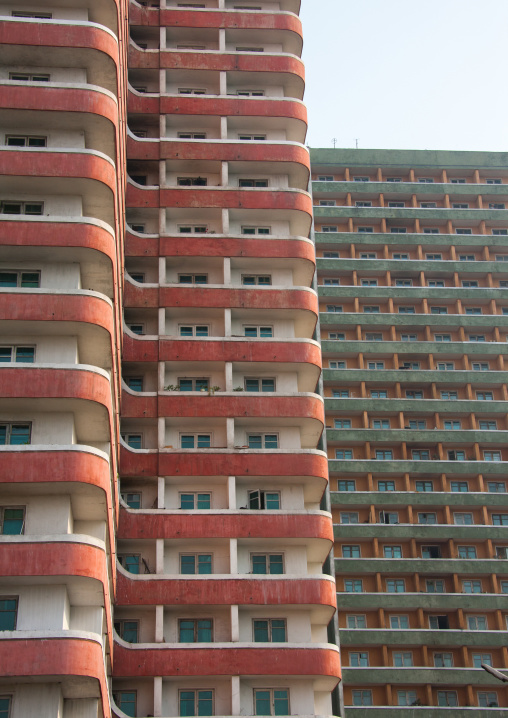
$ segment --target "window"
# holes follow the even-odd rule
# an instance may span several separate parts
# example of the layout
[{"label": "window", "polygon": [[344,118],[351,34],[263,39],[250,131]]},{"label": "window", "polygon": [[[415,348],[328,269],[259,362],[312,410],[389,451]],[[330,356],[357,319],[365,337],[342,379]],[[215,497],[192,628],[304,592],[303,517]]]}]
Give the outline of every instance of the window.
[{"label": "window", "polygon": [[393,559],[402,558],[402,550],[401,546],[383,546],[383,554],[384,558],[388,558]]},{"label": "window", "polygon": [[358,227],[357,230],[358,233],[373,233],[374,229],[373,227],[369,226],[361,226],[363,227]]},{"label": "window", "polygon": [[495,493],[505,493],[506,491],[506,486],[505,482],[488,482],[487,484],[488,492]]},{"label": "window", "polygon": [[272,338],[274,335],[272,326],[244,326],[244,336],[251,338]]},{"label": "window", "polygon": [[290,714],[289,697],[289,690],[280,688],[268,688],[266,689],[254,689],[254,704],[256,716],[286,716]]},{"label": "window", "polygon": [[239,188],[268,188],[268,179],[239,179]]},{"label": "window", "polygon": [[474,525],[473,513],[453,513],[454,520],[454,524],[459,525]]},{"label": "window", "polygon": [[332,369],[346,369],[347,365],[345,361],[329,361],[329,368]]},{"label": "window", "polygon": [[422,177],[417,179],[417,181],[420,183],[434,183],[434,179],[433,178],[426,177]]},{"label": "window", "polygon": [[468,615],[467,619],[468,630],[488,630],[487,616],[482,615]]},{"label": "window", "polygon": [[371,390],[370,394],[372,399],[373,398],[379,398],[384,399],[388,398],[388,392],[385,390]]},{"label": "window", "polygon": [[360,286],[378,286],[378,282],[377,279],[361,279],[360,282]]},{"label": "window", "polygon": [[421,449],[419,450],[412,450],[411,454],[413,460],[430,460],[430,451],[425,449]]},{"label": "window", "polygon": [[208,276],[205,274],[178,274],[178,282],[181,284],[208,284]]},{"label": "window", "polygon": [[269,510],[279,510],[281,506],[280,492],[271,492],[259,490],[248,490],[248,507],[252,510],[260,510],[264,509]]},{"label": "window", "polygon": [[435,202],[420,202],[420,207],[429,209],[432,208],[432,209],[437,207],[437,203]]},{"label": "window", "polygon": [[383,510],[379,512],[379,522],[385,524],[399,524],[398,518],[399,519],[397,512],[391,512]]},{"label": "window", "polygon": [[409,420],[408,425],[404,428],[408,428],[412,430],[417,430],[426,429],[426,420]]},{"label": "window", "polygon": [[437,365],[437,370],[444,371],[454,370],[454,362],[438,362]]},{"label": "window", "polygon": [[480,430],[497,430],[497,422],[494,420],[480,420],[479,422],[479,426]]},{"label": "window", "polygon": [[508,260],[508,255],[496,255],[495,258],[496,261],[505,262],[507,262]]},{"label": "window", "polygon": [[118,708],[124,712],[127,716],[132,717],[136,716],[137,712],[137,695],[136,691],[121,691],[117,692],[114,692],[113,695],[114,700]]},{"label": "window", "polygon": [[338,460],[352,460],[353,458],[353,451],[351,450],[347,450],[337,449],[335,452],[335,459]]},{"label": "window", "polygon": [[140,233],[145,233],[145,225],[143,224],[130,224],[130,229],[135,232]]},{"label": "window", "polygon": [[336,201],[334,200],[319,200],[319,206],[324,207],[336,206]]},{"label": "window", "polygon": [[477,552],[475,546],[458,546],[458,558],[465,559],[477,559]]},{"label": "window", "polygon": [[429,628],[436,630],[449,630],[449,621],[448,616],[444,615],[437,615],[435,616],[429,616]]},{"label": "window", "polygon": [[473,254],[460,254],[459,257],[459,261],[476,261],[476,256]]},{"label": "window", "polygon": [[206,136],[206,132],[178,132],[177,137],[181,139],[196,139],[201,140],[206,139],[207,135]]},{"label": "window", "polygon": [[370,178],[365,176],[355,176],[354,178],[353,176],[353,181],[358,182],[369,182],[370,180]]},{"label": "window", "polygon": [[40,272],[12,271],[0,271],[0,287],[36,288],[40,287]]},{"label": "window", "polygon": [[31,443],[31,424],[27,423],[22,424],[20,423],[0,423],[0,445],[25,445]]},{"label": "window", "polygon": [[358,615],[350,614],[346,616],[347,628],[350,629],[363,629],[367,627],[366,619],[366,615]]},{"label": "window", "polygon": [[402,279],[395,279],[394,286],[403,287],[409,287],[413,286],[413,282],[412,279],[404,279],[400,278]]},{"label": "window", "polygon": [[275,392],[275,378],[245,378],[244,385],[245,391],[252,392],[259,392],[263,393],[270,392]]},{"label": "window", "polygon": [[406,227],[390,227],[388,231],[392,233],[400,233],[400,234],[408,232]]},{"label": "window", "polygon": [[360,545],[342,545],[342,558],[360,558],[361,554]]},{"label": "window", "polygon": [[[338,231],[338,226],[333,226],[327,225],[321,227],[321,232],[326,233],[334,233]],[[332,257],[328,257],[330,258],[338,258],[338,253],[331,253],[333,252],[327,253],[326,252],[322,255],[327,258],[329,254],[330,255],[335,255]],[[334,256],[337,255],[336,257]]]},{"label": "window", "polygon": [[330,182],[334,181],[334,177],[329,175],[325,175],[327,176],[319,176],[317,177],[317,181],[322,182]]},{"label": "window", "polygon": [[214,690],[179,690],[179,716],[212,716],[214,711]]},{"label": "window", "polygon": [[351,429],[351,420],[349,419],[335,419],[334,422],[334,428],[337,429]]},{"label": "window", "polygon": [[415,488],[417,492],[432,492],[433,490],[433,482],[431,481],[416,481],[415,484]]},{"label": "window", "polygon": [[407,615],[391,615],[389,618],[389,625],[390,629],[409,629],[409,619]]},{"label": "window", "polygon": [[477,400],[488,401],[492,401],[493,399],[493,393],[490,391],[478,392],[477,390],[476,394],[476,398]]},{"label": "window", "polygon": [[433,339],[437,342],[451,342],[451,335],[449,334],[435,334]]},{"label": "window", "polygon": [[466,183],[466,179],[464,178],[451,178],[450,181],[450,183],[457,184],[464,184]]},{"label": "window", "polygon": [[17,597],[0,597],[0,631],[12,631],[16,630],[17,619],[18,601]]},{"label": "window", "polygon": [[324,278],[323,281],[323,285],[326,286],[339,286],[340,282],[338,278]]},{"label": "window", "polygon": [[133,449],[138,450],[143,448],[143,438],[142,434],[138,433],[130,433],[126,434],[122,434],[122,438],[129,447]]},{"label": "window", "polygon": [[251,554],[251,566],[253,574],[262,574],[279,575],[284,573],[283,554]]},{"label": "window", "polygon": [[328,339],[333,340],[340,340],[345,341],[346,337],[345,333],[329,332],[328,335]]},{"label": "window", "polygon": [[461,421],[459,420],[446,420],[448,421],[444,421],[444,429],[447,430],[460,430],[461,428]]},{"label": "window", "polygon": [[489,203],[489,209],[497,210],[501,210],[505,209],[505,203]]},{"label": "window", "polygon": [[279,439],[278,434],[267,434],[249,434],[247,438],[248,442],[248,448],[253,449],[275,449],[279,448]]},{"label": "window", "polygon": [[368,341],[383,341],[383,337],[382,333],[377,333],[367,332],[365,335],[365,340]]},{"label": "window", "polygon": [[255,619],[253,622],[253,634],[254,642],[275,642],[279,643],[287,641],[287,632],[285,619]]},{"label": "window", "polygon": [[356,489],[356,485],[354,480],[338,480],[337,483],[337,490],[342,492],[347,491],[355,491]]},{"label": "window", "polygon": [[[496,558],[503,559],[507,559],[508,557],[508,547],[506,546],[496,546]],[[501,584],[506,583],[504,584],[508,585],[508,583],[502,581]],[[503,593],[506,591],[502,591]]]},{"label": "window", "polygon": [[197,434],[180,434],[180,448],[185,449],[192,449],[211,448],[211,434]]},{"label": "window", "polygon": [[452,209],[467,209],[469,208],[469,204],[467,203],[452,203]]},{"label": "window", "polygon": [[439,234],[439,228],[424,228],[423,231],[424,234]]},{"label": "window", "polygon": [[387,177],[386,180],[388,182],[402,182],[402,178],[400,177]]},{"label": "window", "polygon": [[[500,451],[484,450],[483,453],[483,457],[484,461],[489,461],[498,462],[502,461],[501,453]],[[1,444],[1,440],[0,438],[0,442]]]},{"label": "window", "polygon": [[178,377],[178,387],[180,391],[208,391],[210,387],[210,382],[209,378],[199,377],[194,378],[192,377]]},{"label": "window", "polygon": [[363,593],[363,581],[360,579],[345,579],[344,584],[346,593]]},{"label": "window", "polygon": [[434,667],[453,667],[453,653],[434,653]]},{"label": "window", "polygon": [[[207,94],[207,90],[202,88],[178,88],[178,94],[187,95],[203,95]],[[146,92],[146,89],[138,88],[136,87],[135,89],[141,92]]]},{"label": "window", "polygon": [[385,366],[385,365],[384,361],[368,361],[367,364],[367,368],[370,370],[384,370]]},{"label": "window", "polygon": [[50,82],[50,76],[49,74],[13,72],[9,73],[9,80],[16,82]]},{"label": "window", "polygon": [[399,306],[398,309],[398,313],[403,314],[415,314],[415,307],[407,306]]},{"label": "window", "polygon": [[473,233],[472,229],[470,228],[456,228],[455,233],[459,235],[472,235]]},{"label": "window", "polygon": [[393,451],[391,450],[376,450],[375,455],[375,459],[378,460],[392,460],[393,458]]},{"label": "window", "polygon": [[492,664],[492,654],[488,653],[472,653],[473,663],[474,668],[481,668],[481,663],[491,666]]},{"label": "window", "polygon": [[370,690],[363,690],[354,689],[352,692],[352,706],[373,706],[372,691]]},{"label": "window", "polygon": [[387,480],[381,480],[377,482],[378,490],[379,491],[384,492],[395,491],[395,481]]},{"label": "window", "polygon": [[205,325],[179,325],[179,335],[182,337],[205,337],[209,336],[209,326]]},{"label": "window", "polygon": [[24,507],[0,507],[0,533],[3,535],[20,535],[24,533],[25,521],[25,511]]},{"label": "window", "polygon": [[236,47],[236,51],[239,52],[264,52],[264,48],[262,47],[257,47],[259,46],[254,47],[248,46],[249,47],[239,46],[241,47]]},{"label": "window", "polygon": [[493,229],[492,231],[492,235],[499,236],[504,236],[508,235],[508,229]]},{"label": "window", "polygon": [[442,690],[438,690],[437,692],[438,706],[457,707],[458,703],[457,693],[456,691]]},{"label": "window", "polygon": [[400,593],[405,592],[405,583],[404,579],[386,579],[386,589],[388,593]]},{"label": "window", "polygon": [[0,345],[0,363],[8,362],[21,363],[34,363],[35,357],[35,348],[33,347],[12,346],[2,347]]},{"label": "window", "polygon": [[326,310],[327,312],[336,313],[342,313],[343,311],[343,307],[338,305],[328,305],[326,306]]},{"label": "window", "polygon": [[359,256],[360,259],[376,259],[377,257],[377,253],[375,252],[361,252]]},{"label": "window", "polygon": [[468,482],[466,481],[451,481],[451,491],[454,492],[468,492]]},{"label": "window", "polygon": [[213,640],[212,634],[213,624],[212,619],[179,619],[178,623],[179,631],[179,643],[193,643],[212,642]]},{"label": "window", "polygon": [[419,512],[418,515],[418,523],[428,525],[437,523],[437,516],[435,512]]},{"label": "window", "polygon": [[447,307],[441,306],[432,306],[431,309],[431,314],[437,315],[444,315],[448,313],[448,311]]},{"label": "window", "polygon": [[490,178],[486,179],[486,184],[502,184],[502,180],[498,178]]},{"label": "window", "polygon": [[369,657],[368,652],[349,652],[349,667],[369,667]]},{"label": "window", "polygon": [[493,514],[492,517],[492,525],[503,526],[507,526],[508,524],[508,514]]},{"label": "window", "polygon": [[445,284],[443,280],[428,280],[428,287],[433,288],[444,288]]},{"label": "window", "polygon": [[417,334],[401,334],[400,336],[400,340],[404,342],[413,342],[418,341],[418,337]]},{"label": "window", "polygon": [[[195,177],[177,177],[177,186],[207,186],[207,178],[199,176]],[[143,185],[143,182],[139,183]]]},{"label": "window", "polygon": [[481,315],[482,313],[482,308],[480,307],[466,307],[466,315]]},{"label": "window", "polygon": [[119,620],[114,622],[114,628],[117,634],[125,641],[129,643],[139,643],[139,621],[133,620]]},{"label": "window", "polygon": [[124,555],[118,555],[118,560],[121,566],[128,572],[137,575],[141,573],[142,560],[140,554],[126,554]]},{"label": "window", "polygon": [[458,399],[458,395],[457,391],[452,391],[444,390],[440,392],[441,399],[453,400],[457,400]]},{"label": "window", "polygon": [[425,582],[425,589],[427,593],[445,593],[445,584],[444,580],[440,579],[427,579]]},{"label": "window", "polygon": [[241,226],[241,235],[267,235],[271,234],[271,227],[267,226],[256,226],[258,227],[250,226]]},{"label": "window", "polygon": [[391,208],[404,208],[405,206],[405,202],[393,201],[389,201],[388,203],[388,207]]},{"label": "window", "polygon": [[15,135],[6,135],[6,146],[25,147],[46,147],[47,142],[47,138],[43,136]]},{"label": "window", "polygon": [[20,11],[12,11],[11,14],[12,17],[20,18],[39,19],[52,19],[52,13],[33,11],[28,12]]},{"label": "window", "polygon": [[413,656],[412,652],[393,652],[393,665],[396,667],[409,667],[413,666]]},{"label": "window", "polygon": [[472,369],[475,371],[489,371],[490,367],[488,362],[473,362],[472,365]]},{"label": "window", "polygon": [[447,456],[448,460],[453,461],[464,461],[465,459],[465,452],[462,450],[449,450],[451,451],[447,451]]},{"label": "window", "polygon": [[489,692],[482,691],[478,691],[478,703],[479,707],[499,707],[498,697],[497,692],[493,691],[487,691]]},{"label": "window", "polygon": [[421,390],[415,390],[417,391],[410,390],[406,390],[405,395],[406,398],[413,399],[420,399],[424,398],[423,395],[423,391]]},{"label": "window", "polygon": [[440,253],[427,253],[426,256],[426,260],[433,261],[443,260],[442,259],[442,254]]},{"label": "window", "polygon": [[323,257],[326,258],[331,258],[336,259],[334,258],[339,258],[339,252],[325,252],[327,251],[323,252]]},{"label": "window", "polygon": [[180,554],[180,573],[183,574],[193,575],[200,574],[212,574],[212,554]]},{"label": "window", "polygon": [[479,284],[477,280],[462,280],[462,287],[467,288],[478,288]]},{"label": "window", "polygon": [[180,509],[185,510],[206,510],[211,508],[211,493],[186,492],[184,493],[180,493]]},{"label": "window", "polygon": [[421,550],[422,558],[427,559],[436,559],[442,557],[441,547],[438,545],[428,545],[426,546],[422,546]]},{"label": "window", "polygon": [[359,524],[359,517],[358,512],[340,512],[340,524]]},{"label": "window", "polygon": [[409,260],[409,254],[405,253],[393,253],[391,257],[395,260]]},{"label": "window", "polygon": [[468,341],[473,342],[484,342],[486,341],[486,337],[485,335],[471,334],[468,337]]},{"label": "window", "polygon": [[238,139],[244,141],[265,141],[266,139],[266,135],[256,134],[239,134]]},{"label": "window", "polygon": [[380,307],[378,306],[367,305],[363,306],[363,312],[366,313],[379,313],[380,309]]},{"label": "window", "polygon": [[397,690],[397,706],[408,706],[419,705],[417,696],[417,692],[414,690]]}]

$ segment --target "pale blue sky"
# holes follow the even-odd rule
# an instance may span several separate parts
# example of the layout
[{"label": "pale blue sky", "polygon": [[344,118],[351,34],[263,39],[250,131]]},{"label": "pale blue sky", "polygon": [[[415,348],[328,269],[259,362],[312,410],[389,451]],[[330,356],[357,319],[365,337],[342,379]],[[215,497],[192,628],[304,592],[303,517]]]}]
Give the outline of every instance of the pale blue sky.
[{"label": "pale blue sky", "polygon": [[361,148],[397,148],[508,151],[508,0],[302,0],[302,19],[304,27],[304,59],[307,70],[306,102],[309,110],[309,130],[307,142],[311,147],[332,147],[332,138],[337,138],[337,147],[354,147],[357,137]]}]

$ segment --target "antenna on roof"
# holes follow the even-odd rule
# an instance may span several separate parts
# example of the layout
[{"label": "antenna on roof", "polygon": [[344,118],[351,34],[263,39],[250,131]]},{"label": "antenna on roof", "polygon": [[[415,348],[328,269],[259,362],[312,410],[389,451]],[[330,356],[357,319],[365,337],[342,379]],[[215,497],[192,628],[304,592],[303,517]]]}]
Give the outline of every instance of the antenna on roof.
[{"label": "antenna on roof", "polygon": [[336,148],[337,138],[333,138],[332,141],[334,149]]},{"label": "antenna on roof", "polygon": [[355,141],[356,145],[356,149],[360,148],[359,147],[359,139],[356,139]]}]

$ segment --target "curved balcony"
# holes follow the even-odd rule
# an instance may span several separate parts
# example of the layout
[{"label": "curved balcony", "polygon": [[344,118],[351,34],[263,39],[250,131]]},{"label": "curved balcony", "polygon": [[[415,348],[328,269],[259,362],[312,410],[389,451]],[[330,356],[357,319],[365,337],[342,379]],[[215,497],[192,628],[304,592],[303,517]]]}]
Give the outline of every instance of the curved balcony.
[{"label": "curved balcony", "polygon": [[[440,524],[428,524],[404,523],[388,525],[381,523],[377,524],[369,524],[347,525],[347,538],[373,538],[399,540],[409,537],[416,540],[432,541],[437,540],[462,540],[483,541],[487,539],[496,540],[504,540],[506,536],[506,528],[502,526],[496,526],[481,524],[472,525]],[[346,532],[346,526],[334,526],[334,532],[337,538]],[[493,566],[499,570],[503,568],[505,562],[496,558]]]},{"label": "curved balcony", "polygon": [[218,644],[212,647],[203,647],[203,644],[190,647],[182,647],[178,644],[152,644],[148,647],[138,646],[132,644],[128,647],[118,641],[115,648],[115,677],[132,676],[224,676],[237,675],[260,676],[319,676],[321,680],[334,679],[334,686],[340,678],[340,660],[338,647],[327,644],[307,644],[296,647],[277,645],[277,647],[255,647],[251,644]]},{"label": "curved balcony", "polygon": [[[167,8],[160,11],[160,26],[175,28],[181,27],[204,28],[244,29],[261,30],[268,33],[272,30],[291,31],[301,37],[302,33],[301,22],[297,15],[289,12],[267,12],[259,11],[255,13],[242,12],[241,9],[223,11],[209,8],[202,12],[195,13],[186,9]],[[134,13],[133,17],[138,17]],[[134,24],[142,24],[138,22]]]},{"label": "curved balcony", "polygon": [[[204,256],[261,258],[281,258],[295,259],[311,263],[315,267],[314,247],[311,241],[304,237],[297,237],[265,239],[260,238],[252,239],[247,236],[219,235],[188,236],[182,243],[182,236],[161,236],[158,250],[161,256],[174,257],[179,256],[184,257],[193,256],[200,257]],[[146,256],[145,251],[139,256]],[[128,252],[126,256],[133,256]]]},{"label": "curved balcony", "polygon": [[254,579],[251,575],[239,576],[224,576],[188,577],[151,575],[134,576],[125,572],[123,568],[119,566],[117,576],[117,606],[185,605],[200,606],[214,605],[219,606],[241,605],[260,606],[295,605],[324,606],[329,608],[331,619],[336,605],[336,590],[334,578],[318,574],[314,576],[288,576]]},{"label": "curved balcony", "polygon": [[333,543],[333,533],[330,513],[316,511],[297,514],[290,511],[285,512],[275,511],[270,513],[245,511],[237,512],[228,511],[199,513],[173,512],[165,510],[137,511],[121,509],[118,533],[118,539],[152,539],[156,538],[171,539],[184,539],[210,537],[219,538],[244,538],[317,539]]},{"label": "curved balcony", "polygon": [[79,689],[79,697],[100,697],[103,715],[107,718],[111,715],[108,697],[108,689],[105,671],[102,642],[97,634],[80,631],[50,632],[30,632],[30,638],[15,638],[16,634],[22,632],[2,633],[0,640],[0,670],[3,676],[14,682],[18,679],[26,679],[28,665],[30,669],[31,680],[48,680],[61,682],[64,691],[68,683],[74,694]]}]

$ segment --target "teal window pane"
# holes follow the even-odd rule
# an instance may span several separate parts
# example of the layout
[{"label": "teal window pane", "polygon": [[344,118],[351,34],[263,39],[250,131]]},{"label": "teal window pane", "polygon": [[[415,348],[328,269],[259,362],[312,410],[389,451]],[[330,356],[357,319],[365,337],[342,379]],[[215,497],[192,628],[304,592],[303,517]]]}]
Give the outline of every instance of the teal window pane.
[{"label": "teal window pane", "polygon": [[4,599],[0,601],[0,631],[11,631],[16,629],[17,605],[17,599]]},{"label": "teal window pane", "polygon": [[123,691],[116,694],[115,699],[117,705],[127,716],[132,717],[136,717],[136,693],[134,692]]},{"label": "teal window pane", "polygon": [[[244,330],[244,336],[249,337],[253,338],[258,336],[257,328],[255,327],[245,327]],[[0,286],[9,286],[7,285],[2,285],[1,282],[1,274],[0,277]]]},{"label": "teal window pane", "polygon": [[130,508],[135,509],[141,509],[141,494],[137,493],[128,493],[123,495],[124,501]]},{"label": "teal window pane", "polygon": [[198,574],[212,574],[212,555],[198,555]]},{"label": "teal window pane", "polygon": [[11,362],[12,353],[12,349],[9,347],[0,347],[0,363]]},{"label": "teal window pane", "polygon": [[209,332],[208,330],[208,326],[196,326],[196,336],[208,336]]},{"label": "teal window pane", "polygon": [[209,383],[208,379],[196,379],[195,383],[195,387],[196,391],[208,391],[209,387]]},{"label": "teal window pane", "polygon": [[193,335],[193,328],[190,326],[181,326],[180,329],[180,336],[187,337],[192,337]]},{"label": "teal window pane", "polygon": [[195,691],[180,691],[180,716],[189,717],[195,716]]},{"label": "teal window pane", "polygon": [[180,494],[180,508],[184,510],[194,510],[194,494]]},{"label": "teal window pane", "polygon": [[285,715],[289,715],[289,698],[287,690],[274,690],[274,715],[278,716]]},{"label": "teal window pane", "polygon": [[248,440],[248,444],[249,448],[254,449],[261,449],[262,447],[262,439],[261,435],[249,435]]},{"label": "teal window pane", "polygon": [[276,510],[280,509],[280,495],[277,493],[265,493],[265,508],[271,510]]},{"label": "teal window pane", "polygon": [[265,691],[257,690],[255,693],[255,715],[258,716],[267,715],[271,715],[271,710],[270,691]]},{"label": "teal window pane", "polygon": [[265,338],[274,336],[273,335],[273,331],[271,327],[260,327],[260,337]]},{"label": "teal window pane", "polygon": [[192,379],[180,379],[179,383],[179,387],[180,391],[193,391],[193,383]]},{"label": "teal window pane", "polygon": [[142,438],[140,434],[131,434],[127,436],[127,445],[134,449],[141,449],[142,447]]},{"label": "teal window pane", "polygon": [[21,509],[5,508],[3,514],[2,535],[20,535],[23,533],[24,523],[24,509],[20,508]]},{"label": "teal window pane", "polygon": [[7,427],[4,425],[0,425],[0,445],[6,445],[7,441]]},{"label": "teal window pane", "polygon": [[269,567],[270,569],[269,574],[283,574],[283,555],[270,555],[269,559],[270,559]]},{"label": "teal window pane", "polygon": [[272,619],[271,623],[272,631],[272,642],[286,642],[287,639],[286,634],[286,624],[284,619]]},{"label": "teal window pane", "polygon": [[212,623],[211,619],[199,619],[197,622],[197,642],[212,642]]},{"label": "teal window pane", "polygon": [[192,275],[179,275],[179,283],[193,284],[192,283],[193,280]]},{"label": "teal window pane", "polygon": [[181,438],[181,448],[187,449],[191,449],[194,448],[195,444],[195,439],[194,435],[182,435]]},{"label": "teal window pane", "polygon": [[258,234],[261,234],[266,235],[270,234],[270,228],[258,228]]},{"label": "teal window pane", "polygon": [[271,435],[267,434],[266,436],[265,434],[265,448],[269,449],[273,449],[278,448],[278,436],[276,435]]},{"label": "teal window pane", "polygon": [[269,624],[268,620],[254,620],[254,642],[269,642]]},{"label": "teal window pane", "polygon": [[124,621],[123,624],[122,637],[126,642],[133,643],[138,643],[138,621]]},{"label": "teal window pane", "polygon": [[8,697],[1,697],[0,700],[0,718],[9,718],[10,711],[11,699]]},{"label": "teal window pane", "polygon": [[30,427],[28,424],[22,425],[13,424],[11,428],[10,441],[8,442],[12,445],[24,445],[30,443]]},{"label": "teal window pane", "polygon": [[274,392],[275,390],[275,381],[272,379],[263,379],[261,383],[262,385],[262,391],[265,392]]},{"label": "teal window pane", "polygon": [[192,620],[181,620],[179,623],[179,642],[188,643],[195,642],[195,622]]},{"label": "teal window pane", "polygon": [[195,279],[194,277],[195,284],[207,284],[207,275],[195,275]]},{"label": "teal window pane", "polygon": [[267,574],[267,556],[263,555],[253,555],[252,558],[252,564],[253,574]]},{"label": "teal window pane", "polygon": [[245,382],[245,390],[249,392],[259,392],[259,380],[255,379],[246,379]]},{"label": "teal window pane", "polygon": [[[35,351],[33,347],[16,347],[15,359],[16,363],[33,363],[35,356]],[[1,349],[0,352],[1,355]]]},{"label": "teal window pane", "polygon": [[255,277],[253,276],[243,276],[242,279],[242,284],[245,285],[255,285],[256,283]]},{"label": "teal window pane", "polygon": [[21,287],[26,288],[36,288],[40,286],[40,276],[38,272],[23,272],[21,275]]},{"label": "teal window pane", "polygon": [[210,505],[211,495],[209,494],[198,494],[197,499],[197,509],[202,510],[210,509]]},{"label": "teal window pane", "polygon": [[268,276],[262,276],[258,277],[258,284],[261,285],[270,285],[271,283],[271,278]]},{"label": "teal window pane", "polygon": [[198,691],[198,710],[197,712],[198,716],[211,716],[213,713],[213,691]]},{"label": "teal window pane", "polygon": [[211,444],[211,436],[209,435],[198,435],[197,439],[197,447],[200,448],[210,448]]},{"label": "teal window pane", "polygon": [[143,389],[143,381],[142,377],[127,377],[126,380],[127,385],[132,391],[141,392]]},{"label": "teal window pane", "polygon": [[135,574],[140,574],[140,557],[136,555],[128,555],[123,557],[124,564],[124,568],[129,572]]},{"label": "teal window pane", "polygon": [[196,560],[195,556],[191,555],[185,555],[180,557],[181,574],[196,574]]},{"label": "teal window pane", "polygon": [[17,287],[17,273],[13,272],[0,272],[0,287]]}]

